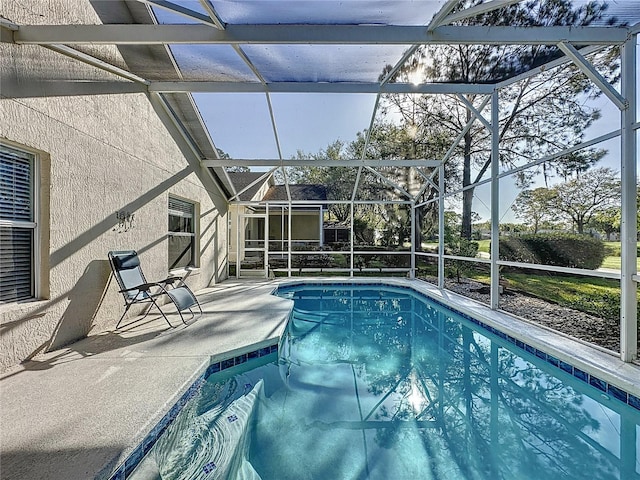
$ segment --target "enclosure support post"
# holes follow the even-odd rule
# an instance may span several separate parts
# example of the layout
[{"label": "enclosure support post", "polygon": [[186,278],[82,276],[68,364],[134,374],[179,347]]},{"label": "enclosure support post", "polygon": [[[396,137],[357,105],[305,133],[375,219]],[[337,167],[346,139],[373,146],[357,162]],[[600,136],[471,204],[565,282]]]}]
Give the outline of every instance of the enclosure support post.
[{"label": "enclosure support post", "polygon": [[499,267],[497,263],[499,256],[499,177],[499,114],[498,110],[499,102],[498,89],[496,88],[492,95],[491,118],[491,140],[492,144],[491,153],[491,242],[490,255],[491,259],[490,268],[490,305],[492,309],[499,309]]},{"label": "enclosure support post", "polygon": [[445,178],[444,180],[445,173],[444,162],[438,167],[438,186],[439,192],[438,209],[439,211],[438,224],[438,287],[442,289],[444,286],[444,279],[445,273],[444,268],[445,264],[444,259],[444,253],[445,221],[445,209],[444,200]]},{"label": "enclosure support post", "polygon": [[411,205],[411,237],[412,239],[410,243],[411,247],[410,266],[410,279],[416,279],[416,249],[415,240],[418,238],[417,231],[416,213],[415,200],[412,200]]},{"label": "enclosure support post", "polygon": [[266,203],[265,208],[265,212],[266,214],[264,231],[265,239],[265,251],[264,253],[265,257],[264,261],[265,269],[265,278],[268,279],[271,273],[270,270],[271,270],[269,260],[269,227],[270,212],[269,211],[269,203]]},{"label": "enclosure support post", "polygon": [[323,229],[324,219],[324,210],[322,205],[320,205],[319,208],[319,246],[322,247],[324,246],[324,233]]},{"label": "enclosure support post", "polygon": [[354,218],[354,204],[353,199],[350,203],[350,275],[348,276],[353,277],[354,275]]},{"label": "enclosure support post", "polygon": [[626,108],[621,111],[621,171],[622,193],[621,226],[621,285],[620,354],[623,361],[629,362],[637,358],[637,284],[633,277],[637,275],[637,214],[638,210],[637,197],[637,137],[634,128],[637,105],[636,72],[636,46],[637,36],[633,35],[623,44],[621,52],[621,92],[626,101]]},{"label": "enclosure support post", "polygon": [[292,233],[292,207],[291,198],[289,194],[288,196],[289,199],[287,207],[288,209],[288,214],[287,218],[288,222],[288,234],[287,239],[288,239],[287,243],[288,247],[287,246],[288,252],[288,277],[292,276]]}]

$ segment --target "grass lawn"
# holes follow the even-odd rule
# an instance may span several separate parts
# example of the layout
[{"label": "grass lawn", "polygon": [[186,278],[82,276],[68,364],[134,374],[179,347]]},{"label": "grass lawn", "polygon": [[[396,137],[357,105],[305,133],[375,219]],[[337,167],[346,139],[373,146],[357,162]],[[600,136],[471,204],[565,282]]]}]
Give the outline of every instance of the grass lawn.
[{"label": "grass lawn", "polygon": [[[620,293],[619,281],[607,279],[590,277],[552,276],[544,274],[518,273],[505,273],[501,275],[510,282],[508,288],[535,296],[548,301],[606,318],[619,317]],[[475,275],[471,274],[471,278],[487,284],[489,280],[485,274]]]},{"label": "grass lawn", "polygon": [[490,253],[490,245],[491,241],[488,239],[483,239],[485,240],[480,240],[476,241],[479,245],[478,251],[481,252]]},{"label": "grass lawn", "polygon": [[503,276],[507,278],[513,288],[559,304],[565,306],[606,318],[617,318],[620,313],[620,283],[616,280],[588,277],[570,277],[508,273]]},{"label": "grass lawn", "polygon": [[[593,277],[570,276],[542,273],[516,273],[505,272],[501,275],[511,283],[508,288],[538,297],[548,301],[606,318],[614,318],[619,316],[620,300],[620,282],[616,280]],[[604,260],[601,268],[620,270],[621,265],[620,250],[620,242],[605,242],[605,247],[608,255]],[[468,272],[464,272],[468,277],[485,284],[489,284],[489,278],[486,272]],[[490,252],[490,240],[486,239],[478,241],[479,247],[478,252],[486,254]],[[640,255],[637,259],[638,270],[640,270]],[[640,310],[640,293],[638,306]]]},{"label": "grass lawn", "polygon": [[[617,256],[606,256],[600,268],[604,268],[620,270],[621,268],[621,257]],[[637,267],[640,271],[640,256],[637,259]]]}]

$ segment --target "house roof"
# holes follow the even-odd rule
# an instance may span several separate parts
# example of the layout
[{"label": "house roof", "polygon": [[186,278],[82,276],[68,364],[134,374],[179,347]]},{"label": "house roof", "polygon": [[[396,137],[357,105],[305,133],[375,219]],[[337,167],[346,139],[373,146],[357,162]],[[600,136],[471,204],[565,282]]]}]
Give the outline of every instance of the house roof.
[{"label": "house roof", "polygon": [[[288,186],[291,196],[291,200],[326,201],[327,199],[327,190],[324,185],[308,184],[292,184]],[[270,187],[270,188],[262,199],[264,201],[288,201],[287,191],[285,185],[275,185]]]},{"label": "house roof", "polygon": [[241,191],[264,176],[264,172],[227,172],[227,174],[234,185],[237,192],[243,192],[238,195],[239,200],[243,201],[260,200],[255,198],[254,198],[260,189],[269,179],[257,183],[249,188],[244,192]]}]

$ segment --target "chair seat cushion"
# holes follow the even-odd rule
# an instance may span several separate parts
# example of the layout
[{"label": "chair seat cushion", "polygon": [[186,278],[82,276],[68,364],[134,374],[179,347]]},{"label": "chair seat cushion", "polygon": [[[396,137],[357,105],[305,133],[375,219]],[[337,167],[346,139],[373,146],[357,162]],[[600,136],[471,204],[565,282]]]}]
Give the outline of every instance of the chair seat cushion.
[{"label": "chair seat cushion", "polygon": [[187,309],[193,306],[197,303],[196,299],[189,289],[185,287],[178,287],[173,289],[167,290],[167,294],[174,300],[180,311]]}]

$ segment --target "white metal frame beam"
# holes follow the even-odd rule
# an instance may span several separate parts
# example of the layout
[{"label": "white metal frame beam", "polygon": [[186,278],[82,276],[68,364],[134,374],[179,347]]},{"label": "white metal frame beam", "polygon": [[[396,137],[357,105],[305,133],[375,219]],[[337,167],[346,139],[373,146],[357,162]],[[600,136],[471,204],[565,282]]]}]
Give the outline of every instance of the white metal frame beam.
[{"label": "white metal frame beam", "polygon": [[427,27],[428,31],[432,31],[436,28],[442,25],[443,21],[459,3],[459,0],[448,0],[434,16],[431,21]]},{"label": "white metal frame beam", "polygon": [[275,93],[348,93],[389,94],[407,93],[420,94],[484,94],[489,95],[493,90],[493,85],[484,84],[425,83],[421,84],[405,83],[389,83],[383,84],[375,82],[324,82],[320,83],[310,82],[236,82],[211,81],[154,81],[149,83],[149,91],[163,93],[262,93],[266,92]]},{"label": "white metal frame beam", "polygon": [[[620,130],[616,130],[584,142],[573,146],[555,153],[532,161],[518,167],[513,168],[498,174],[498,179],[510,176],[522,171],[570,154],[601,143],[614,138],[620,135]],[[488,178],[462,188],[446,192],[444,196],[447,197],[458,195],[466,190],[490,183],[492,179]],[[417,205],[422,206],[437,201],[437,197]]]},{"label": "white metal frame beam", "polygon": [[66,45],[51,44],[46,46],[46,48],[84,63],[108,72],[130,81],[140,84],[148,86],[150,82],[143,78],[128,71],[73,48]]},{"label": "white metal frame beam", "polygon": [[445,25],[476,16],[517,3],[519,3],[523,0],[493,0],[493,1],[482,3],[446,16],[439,23],[439,25]]},{"label": "white metal frame beam", "polygon": [[165,0],[137,0],[138,2],[163,9],[170,12],[198,22],[218,28],[218,25],[209,17],[193,10]]},{"label": "white metal frame beam", "polygon": [[[476,113],[472,111],[471,117],[458,136],[454,141],[445,155],[441,161],[443,164],[452,156],[459,144],[462,140],[468,131],[470,130],[477,118]],[[476,109],[479,115],[482,111],[490,101],[492,98],[491,96],[487,96],[483,101],[481,105]]]},{"label": "white metal frame beam", "polygon": [[[496,84],[496,87],[500,89],[511,85],[518,82],[551,70],[552,69],[563,65],[572,61],[567,55],[559,58],[515,76]],[[586,55],[599,51],[607,47],[600,45],[592,46],[583,47],[580,51],[581,54]]]},{"label": "white metal frame beam", "polygon": [[347,159],[335,160],[331,159],[321,160],[279,159],[221,159],[213,160],[209,159],[202,162],[206,167],[238,166],[269,167],[273,166],[284,167],[312,166],[315,167],[351,167],[356,168],[361,167],[404,167],[408,166],[421,167],[437,167],[442,162],[439,160],[417,159],[413,160],[409,159]]},{"label": "white metal frame beam", "polygon": [[[201,4],[209,16],[205,16],[187,8],[172,3],[165,0],[137,0],[143,3],[154,5],[165,8],[175,13],[182,14],[203,24],[214,27],[220,30],[225,30],[226,26],[219,17],[212,5],[206,0],[200,0]],[[230,44],[235,52],[248,67],[259,81],[262,86],[266,87],[266,81],[259,70],[255,66],[240,45],[236,44]],[[282,152],[275,117],[271,100],[269,93],[266,88],[262,90],[266,92],[266,100],[278,153],[280,158],[282,158]],[[192,93],[187,91],[177,92],[170,93]],[[160,92],[164,94],[170,92]],[[169,52],[170,56],[174,56]]]},{"label": "white metal frame beam", "polygon": [[[385,76],[381,82],[380,82],[382,86],[389,82],[412,55],[416,52],[420,45],[414,45],[407,50],[401,58]],[[427,27],[427,31],[431,32],[437,27],[439,26],[441,20],[448,15],[459,2],[459,0],[448,0],[447,2],[433,18]]]},{"label": "white metal frame beam", "polygon": [[[472,113],[474,117],[478,120],[490,131],[492,131],[492,125],[478,110],[473,104],[472,102],[468,100],[465,96],[461,94],[457,94],[457,96]],[[494,93],[496,92],[491,92]]]},{"label": "white metal frame beam", "polygon": [[615,90],[615,88],[609,84],[587,59],[570,44],[565,42],[560,42],[558,46],[590,80],[596,84],[600,89],[620,110],[624,110],[628,105],[627,100]]},{"label": "white metal frame beam", "polygon": [[490,307],[493,309],[499,309],[499,267],[497,263],[499,256],[499,217],[500,213],[499,178],[500,139],[499,118],[499,93],[497,89],[492,96],[491,111],[491,122],[489,127],[491,131],[491,204],[490,209],[491,235],[490,258],[491,256],[490,273]]},{"label": "white metal frame beam", "polygon": [[523,28],[519,27],[481,26],[442,26],[430,31],[420,26],[336,25],[227,25],[224,31],[204,25],[108,24],[104,25],[22,25],[13,31],[13,43],[46,45],[55,44],[127,44],[131,45],[178,44],[271,44],[377,45],[455,44],[527,45],[545,45],[569,42],[575,45],[608,45],[625,43],[631,31],[625,27],[574,27],[556,26]]},{"label": "white metal frame beam", "polygon": [[412,199],[412,195],[408,192],[401,186],[389,179],[379,172],[378,172],[368,165],[363,167],[368,170],[382,181],[396,190],[405,196],[409,199]]},{"label": "white metal frame beam", "polygon": [[222,30],[226,29],[226,23],[222,21],[222,20],[208,0],[198,0],[211,19],[214,23],[216,27]]},{"label": "white metal frame beam", "polygon": [[273,167],[255,180],[239,191],[228,200],[231,202],[238,199],[241,195],[256,185],[265,182],[279,167]]},{"label": "white metal frame beam", "polygon": [[621,225],[621,306],[620,325],[621,329],[620,348],[621,359],[628,362],[638,358],[637,335],[638,324],[637,293],[638,286],[637,279],[637,214],[638,210],[637,197],[638,153],[637,134],[633,127],[636,122],[637,96],[637,75],[636,46],[637,39],[634,34],[623,46],[621,53],[622,66],[621,75],[621,91],[628,101],[628,107],[621,112],[621,170],[622,192]]}]

